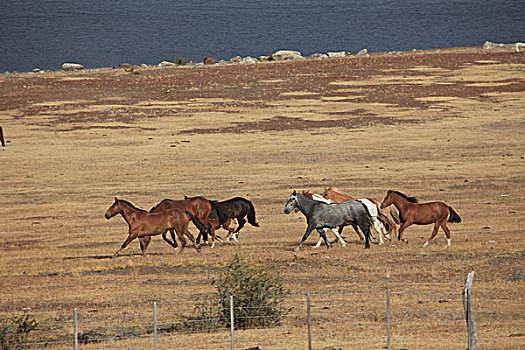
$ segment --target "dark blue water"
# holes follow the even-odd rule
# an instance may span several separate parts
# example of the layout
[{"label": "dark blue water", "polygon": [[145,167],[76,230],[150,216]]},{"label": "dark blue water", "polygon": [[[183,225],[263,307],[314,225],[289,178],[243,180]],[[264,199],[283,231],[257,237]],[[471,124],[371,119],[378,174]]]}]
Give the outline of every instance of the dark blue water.
[{"label": "dark blue water", "polygon": [[0,71],[29,71],[36,67],[43,69],[60,69],[62,62],[78,62],[89,68],[114,66],[124,62],[134,64],[156,64],[163,60],[173,61],[180,57],[199,62],[206,56],[222,59],[228,59],[237,55],[257,57],[283,49],[299,50],[305,56],[313,53],[344,50],[354,52],[366,47],[370,51],[382,51],[441,48],[463,46],[481,46],[485,40],[509,43],[525,40],[525,0],[400,0],[396,1],[374,0],[357,1],[351,0],[298,1],[260,0],[245,1],[211,0],[159,0],[155,1],[59,0],[2,0],[0,19]]}]

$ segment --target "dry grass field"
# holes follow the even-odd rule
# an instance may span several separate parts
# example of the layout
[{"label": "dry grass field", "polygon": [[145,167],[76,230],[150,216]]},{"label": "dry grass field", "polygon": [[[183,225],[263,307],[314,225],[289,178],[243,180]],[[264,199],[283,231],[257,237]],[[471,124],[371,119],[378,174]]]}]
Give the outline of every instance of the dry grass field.
[{"label": "dry grass field", "polygon": [[[80,331],[95,331],[110,336],[136,331],[142,335],[107,342],[81,345],[82,349],[153,349],[152,337],[143,334],[151,325],[152,302],[157,302],[160,322],[173,322],[213,291],[210,281],[235,255],[280,277],[292,295],[285,302],[291,315],[280,327],[236,332],[236,349],[306,349],[305,293],[312,293],[314,349],[383,349],[386,345],[385,290],[392,291],[392,349],[466,349],[467,333],[460,296],[467,272],[474,270],[473,299],[479,349],[523,349],[525,345],[525,124],[525,55],[508,50],[490,51],[474,48],[353,58],[186,68],[113,69],[0,75],[0,122],[7,140],[7,149],[0,153],[0,315],[9,316],[27,309],[41,325],[31,341],[50,341],[50,349],[72,349],[73,309],[78,308]],[[307,225],[301,213],[283,214],[285,201],[294,189],[318,192],[331,185],[350,195],[382,199],[388,189],[396,189],[423,202],[439,200],[453,206],[464,222],[450,225],[453,246],[447,248],[443,231],[425,249],[421,246],[430,235],[433,226],[411,226],[404,232],[410,243],[375,245],[365,251],[349,227],[344,231],[349,246],[313,249],[319,235],[313,233],[301,251],[293,252]],[[240,233],[240,243],[205,246],[200,254],[189,246],[181,255],[155,236],[145,256],[141,256],[138,242],[134,242],[117,258],[111,257],[127,237],[127,225],[120,216],[106,220],[103,215],[116,196],[147,210],[165,198],[182,199],[184,195],[222,200],[241,195],[254,203],[260,228],[247,225]],[[230,347],[228,331],[215,333],[163,334],[158,342],[161,349],[226,349]]]}]

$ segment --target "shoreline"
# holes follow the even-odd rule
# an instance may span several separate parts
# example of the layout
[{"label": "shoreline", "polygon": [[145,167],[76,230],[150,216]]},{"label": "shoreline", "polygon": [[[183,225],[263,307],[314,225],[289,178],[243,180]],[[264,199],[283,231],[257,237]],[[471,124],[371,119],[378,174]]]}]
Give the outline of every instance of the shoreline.
[{"label": "shoreline", "polygon": [[[424,55],[474,53],[488,53],[509,52],[520,53],[525,52],[525,44],[520,42],[503,44],[486,41],[483,46],[465,47],[457,47],[433,49],[417,49],[398,51],[370,52],[365,48],[356,53],[352,53],[345,51],[321,53],[317,53],[309,56],[302,56],[299,51],[285,50],[281,50],[267,56],[261,56],[258,58],[237,56],[227,60],[218,60],[211,58],[205,56],[202,62],[196,62],[186,61],[182,58],[179,58],[183,63],[178,62],[162,61],[155,65],[150,65],[144,64],[138,65],[134,65],[127,63],[121,63],[112,67],[105,67],[85,68],[81,63],[65,62],[62,65],[62,69],[52,70],[41,69],[37,67],[30,71],[7,71],[0,73],[0,77],[22,74],[49,73],[50,72],[70,72],[74,71],[86,73],[120,69],[131,71],[136,71],[159,68],[197,68],[205,66],[219,66],[243,64],[252,64],[307,61],[316,60],[349,58],[360,59],[364,59],[372,57],[396,57],[401,56]],[[271,59],[272,55],[282,51],[291,52],[295,52],[299,54],[296,58]],[[63,69],[67,65],[71,65],[70,68]],[[207,63],[207,59],[211,62]]]}]

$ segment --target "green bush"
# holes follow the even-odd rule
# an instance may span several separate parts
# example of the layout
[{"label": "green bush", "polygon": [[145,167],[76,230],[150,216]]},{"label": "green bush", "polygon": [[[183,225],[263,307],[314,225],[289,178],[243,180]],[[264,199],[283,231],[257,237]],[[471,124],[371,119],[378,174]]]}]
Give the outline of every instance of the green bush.
[{"label": "green bush", "polygon": [[285,312],[281,304],[288,292],[283,286],[279,278],[271,275],[262,268],[258,268],[247,263],[236,255],[232,262],[226,266],[216,279],[210,282],[216,289],[215,300],[200,303],[196,306],[194,314],[184,322],[187,331],[213,331],[219,328],[230,327],[230,296],[233,296],[234,306],[234,325],[236,329],[261,328],[277,326]]},{"label": "green bush", "polygon": [[30,332],[36,329],[38,324],[28,313],[21,316],[13,316],[7,319],[0,319],[0,346],[2,350],[8,350],[23,349],[23,343]]},{"label": "green bush", "polygon": [[178,57],[176,61],[174,62],[178,65],[186,65],[192,62],[188,60],[187,60],[182,57]]}]

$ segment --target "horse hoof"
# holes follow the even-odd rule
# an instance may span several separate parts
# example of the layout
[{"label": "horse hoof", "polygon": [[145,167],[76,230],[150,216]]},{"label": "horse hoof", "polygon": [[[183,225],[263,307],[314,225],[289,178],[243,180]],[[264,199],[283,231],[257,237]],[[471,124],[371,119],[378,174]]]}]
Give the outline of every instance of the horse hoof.
[{"label": "horse hoof", "polygon": [[297,247],[293,250],[296,252],[298,252],[300,249],[300,247]]}]

